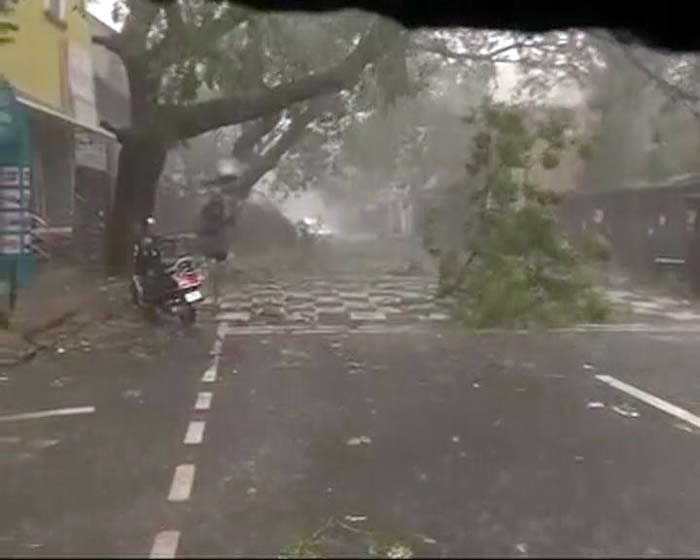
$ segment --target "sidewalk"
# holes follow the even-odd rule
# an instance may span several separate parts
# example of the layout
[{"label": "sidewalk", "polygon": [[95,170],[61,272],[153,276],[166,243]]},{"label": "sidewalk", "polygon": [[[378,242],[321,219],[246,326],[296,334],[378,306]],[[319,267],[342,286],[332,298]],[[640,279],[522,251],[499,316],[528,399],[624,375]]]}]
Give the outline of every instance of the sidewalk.
[{"label": "sidewalk", "polygon": [[50,343],[51,332],[71,322],[71,328],[78,330],[91,322],[98,320],[118,304],[118,293],[123,290],[123,281],[113,278],[108,279],[76,267],[63,267],[45,270],[37,277],[33,285],[28,289],[19,293],[16,307],[10,319],[9,329],[0,330],[0,365],[10,365],[23,362],[32,357],[36,352]]}]

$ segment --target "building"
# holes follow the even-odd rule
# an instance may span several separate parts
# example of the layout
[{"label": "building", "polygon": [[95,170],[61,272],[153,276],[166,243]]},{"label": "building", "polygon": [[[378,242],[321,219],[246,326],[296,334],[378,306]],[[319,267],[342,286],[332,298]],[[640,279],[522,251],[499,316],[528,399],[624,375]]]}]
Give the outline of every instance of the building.
[{"label": "building", "polygon": [[93,66],[93,52],[90,24],[84,10],[83,0],[5,0],[13,9],[6,19],[15,23],[20,29],[14,33],[14,41],[0,46],[0,73],[12,86],[19,102],[26,109],[29,119],[32,159],[31,207],[35,217],[34,229],[39,249],[53,254],[60,240],[70,242],[78,214],[76,209],[86,190],[97,181],[94,171],[105,180],[109,172],[105,144],[116,142],[114,136],[100,127]]}]

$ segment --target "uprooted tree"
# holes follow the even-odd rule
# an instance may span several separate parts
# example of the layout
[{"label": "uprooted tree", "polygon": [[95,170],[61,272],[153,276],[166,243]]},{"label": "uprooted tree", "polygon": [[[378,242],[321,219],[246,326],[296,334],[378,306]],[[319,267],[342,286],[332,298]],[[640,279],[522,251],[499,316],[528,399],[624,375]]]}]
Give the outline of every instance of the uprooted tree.
[{"label": "uprooted tree", "polygon": [[475,131],[467,165],[467,180],[449,187],[434,210],[426,231],[425,242],[429,251],[439,259],[441,294],[454,297],[456,314],[468,325],[478,327],[526,327],[533,324],[556,325],[578,322],[601,322],[607,317],[607,307],[582,275],[581,266],[585,259],[567,240],[558,224],[556,213],[557,195],[540,190],[527,175],[537,161],[550,170],[558,165],[558,153],[573,141],[566,136],[567,124],[558,118],[549,118],[536,122],[526,118],[517,108],[488,105],[474,116]]}]

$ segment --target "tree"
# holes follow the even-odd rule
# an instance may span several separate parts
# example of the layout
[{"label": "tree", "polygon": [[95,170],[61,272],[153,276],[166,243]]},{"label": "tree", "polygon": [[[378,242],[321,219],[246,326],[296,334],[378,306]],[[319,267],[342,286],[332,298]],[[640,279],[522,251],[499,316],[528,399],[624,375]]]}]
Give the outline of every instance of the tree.
[{"label": "tree", "polygon": [[[441,294],[456,298],[455,313],[468,325],[478,327],[527,327],[533,324],[560,325],[575,322],[598,322],[605,319],[608,310],[583,277],[580,268],[582,258],[562,234],[555,213],[557,198],[553,193],[544,192],[528,180],[528,171],[537,157],[548,158],[564,145],[563,134],[567,124],[551,120],[530,123],[517,108],[489,105],[482,108],[476,117],[478,126],[473,138],[468,165],[470,179],[465,183],[456,184],[445,193],[445,199],[434,211],[432,223],[427,231],[426,243],[430,251],[439,258]],[[547,145],[543,152],[536,149],[538,143]]]},{"label": "tree", "polygon": [[19,27],[15,23],[4,18],[13,14],[14,8],[14,4],[16,4],[17,0],[12,0],[12,2],[7,2],[0,4],[0,44],[10,43],[14,42],[14,33],[18,31]]},{"label": "tree", "polygon": [[637,46],[620,44],[603,32],[590,32],[591,39],[595,44],[602,63],[588,78],[589,106],[599,114],[599,133],[590,153],[590,161],[584,181],[586,185],[617,188],[621,185],[638,181],[653,182],[665,179],[671,175],[697,169],[700,162],[700,109],[697,80],[700,76],[700,58],[695,55],[676,55],[653,52]]},{"label": "tree", "polygon": [[[351,16],[353,30],[334,47],[341,56],[309,71],[300,63],[281,71],[278,66],[268,73],[264,64],[254,67],[261,46],[256,34],[261,33],[258,14],[230,3],[220,4],[198,1],[158,4],[143,0],[126,0],[117,8],[128,8],[121,34],[95,40],[122,58],[129,78],[132,124],[128,129],[116,129],[105,123],[116,135],[121,145],[114,203],[108,226],[108,261],[115,269],[127,266],[132,236],[139,221],[152,211],[157,183],[168,149],[179,142],[217,128],[273,115],[297,103],[331,94],[353,86],[367,65],[385,55],[401,30],[391,22],[375,18]],[[210,99],[198,100],[200,79],[215,93]],[[245,77],[240,82],[232,76]],[[268,22],[273,29],[276,22]]]}]

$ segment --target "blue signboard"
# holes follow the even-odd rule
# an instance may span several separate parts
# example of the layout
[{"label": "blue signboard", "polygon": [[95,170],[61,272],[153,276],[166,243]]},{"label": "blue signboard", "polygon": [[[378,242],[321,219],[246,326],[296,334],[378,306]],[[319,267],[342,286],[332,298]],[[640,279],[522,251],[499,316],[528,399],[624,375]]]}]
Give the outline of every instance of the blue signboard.
[{"label": "blue signboard", "polygon": [[24,286],[31,280],[33,259],[31,245],[31,213],[30,209],[32,176],[31,161],[31,145],[28,119],[24,107],[19,104],[11,87],[6,83],[0,83],[0,272],[3,283]]}]

